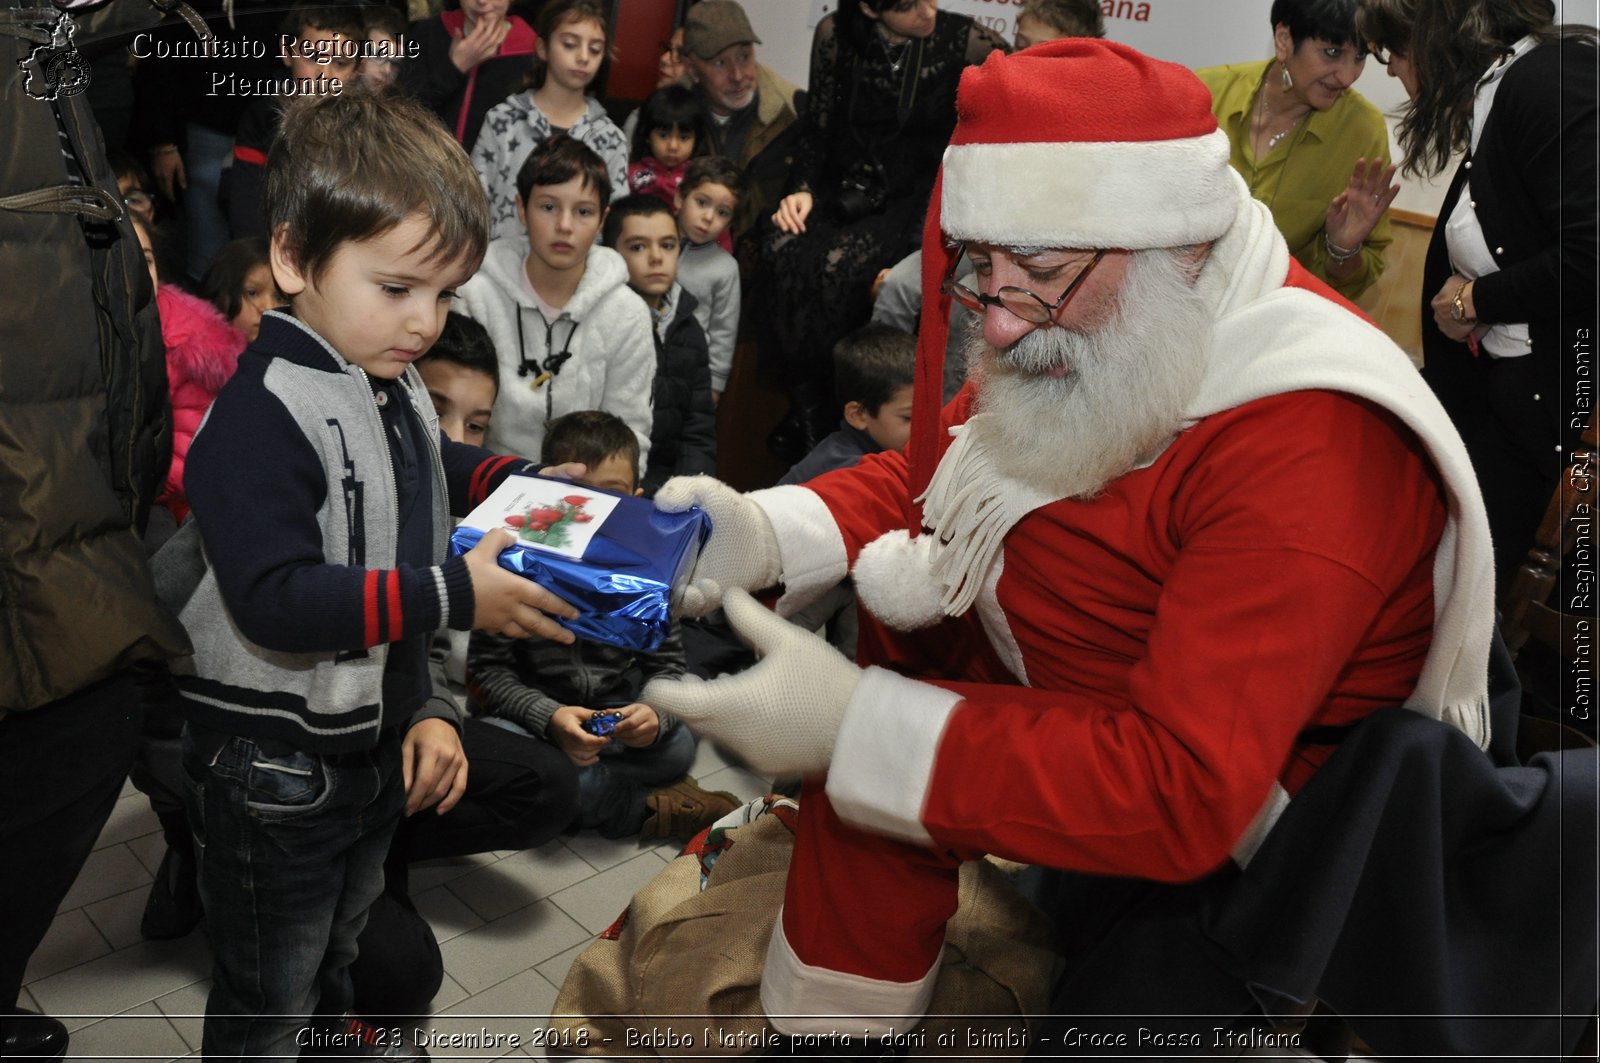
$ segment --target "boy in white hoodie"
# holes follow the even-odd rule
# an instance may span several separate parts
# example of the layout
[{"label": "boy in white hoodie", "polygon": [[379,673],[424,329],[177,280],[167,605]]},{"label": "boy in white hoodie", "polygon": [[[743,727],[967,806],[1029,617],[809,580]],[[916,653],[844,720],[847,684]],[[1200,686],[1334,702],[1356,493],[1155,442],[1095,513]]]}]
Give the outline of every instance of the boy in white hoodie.
[{"label": "boy in white hoodie", "polygon": [[642,299],[628,287],[629,273],[620,254],[595,242],[612,193],[606,165],[594,151],[569,136],[559,135],[545,142],[526,160],[517,176],[516,212],[528,238],[492,239],[481,270],[458,291],[460,309],[487,329],[497,351],[502,378],[489,433],[489,445],[514,454],[539,454],[547,422],[570,411],[599,408],[620,417],[640,440],[642,468],[648,453],[652,421],[650,395],[656,365],[650,313]]}]

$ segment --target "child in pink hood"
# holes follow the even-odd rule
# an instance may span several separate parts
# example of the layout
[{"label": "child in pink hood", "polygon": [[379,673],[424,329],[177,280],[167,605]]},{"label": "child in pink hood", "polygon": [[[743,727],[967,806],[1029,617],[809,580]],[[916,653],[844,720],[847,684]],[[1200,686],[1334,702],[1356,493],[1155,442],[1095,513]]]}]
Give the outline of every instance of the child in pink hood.
[{"label": "child in pink hood", "polygon": [[183,470],[188,447],[213,399],[233,373],[247,342],[245,334],[228,322],[214,305],[171,284],[160,284],[150,232],[142,220],[135,218],[134,226],[145,253],[156,295],[166,356],[169,389],[173,411],[172,459],[163,488],[156,501],[166,505],[180,524],[188,514],[188,505],[183,490]]}]

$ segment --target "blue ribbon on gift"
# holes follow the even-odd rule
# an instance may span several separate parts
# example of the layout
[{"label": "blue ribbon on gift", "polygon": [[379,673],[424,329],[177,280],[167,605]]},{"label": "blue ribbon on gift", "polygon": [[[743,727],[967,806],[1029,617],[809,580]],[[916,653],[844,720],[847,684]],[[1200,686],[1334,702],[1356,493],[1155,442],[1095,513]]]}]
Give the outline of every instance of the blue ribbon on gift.
[{"label": "blue ribbon on gift", "polygon": [[[580,561],[520,541],[499,554],[500,566],[535,581],[578,608],[578,618],[558,621],[579,637],[642,652],[654,652],[671,631],[670,610],[675,591],[686,579],[712,526],[708,516],[696,507],[680,513],[664,513],[644,499],[622,497],[585,549]],[[450,538],[452,554],[465,554],[482,538],[482,530],[459,526]]]}]

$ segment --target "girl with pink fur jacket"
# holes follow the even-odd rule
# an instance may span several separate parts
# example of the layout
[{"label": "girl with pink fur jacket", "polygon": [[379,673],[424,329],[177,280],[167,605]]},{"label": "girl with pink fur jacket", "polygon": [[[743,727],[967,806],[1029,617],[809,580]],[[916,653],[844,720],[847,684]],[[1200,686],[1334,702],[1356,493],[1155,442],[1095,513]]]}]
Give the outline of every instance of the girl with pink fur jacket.
[{"label": "girl with pink fur jacket", "polygon": [[181,524],[189,509],[183,489],[183,473],[188,447],[212,401],[236,368],[237,361],[247,342],[244,333],[230,324],[211,303],[171,285],[160,285],[156,291],[163,336],[167,348],[166,359],[173,414],[173,455],[163,490],[158,498]]}]

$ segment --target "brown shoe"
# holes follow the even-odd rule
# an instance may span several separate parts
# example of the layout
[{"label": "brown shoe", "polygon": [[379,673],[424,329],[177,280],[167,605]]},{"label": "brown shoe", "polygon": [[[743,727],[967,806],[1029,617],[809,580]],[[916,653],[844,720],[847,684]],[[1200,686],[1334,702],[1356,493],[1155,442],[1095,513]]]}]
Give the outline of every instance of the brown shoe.
[{"label": "brown shoe", "polygon": [[647,807],[654,813],[644,823],[639,834],[643,838],[691,839],[728,813],[745,803],[727,791],[710,792],[701,788],[693,778],[685,776],[682,780],[652,792],[646,799]]}]

